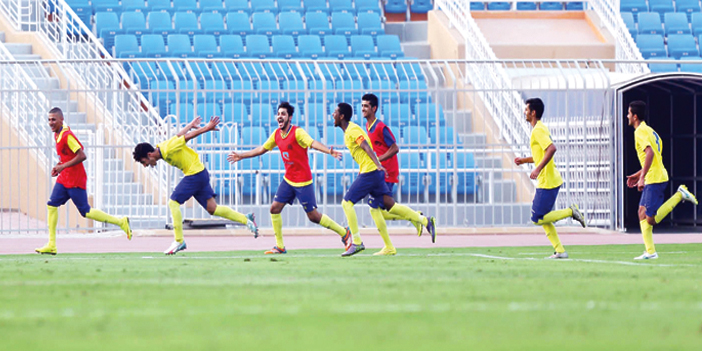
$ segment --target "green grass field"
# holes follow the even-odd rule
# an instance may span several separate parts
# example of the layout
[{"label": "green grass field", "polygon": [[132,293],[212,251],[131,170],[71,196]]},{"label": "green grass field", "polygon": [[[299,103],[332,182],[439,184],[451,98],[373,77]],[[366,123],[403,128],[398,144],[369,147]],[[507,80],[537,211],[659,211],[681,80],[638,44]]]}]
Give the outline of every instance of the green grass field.
[{"label": "green grass field", "polygon": [[186,253],[171,258],[158,254],[65,254],[58,256],[0,256],[0,338],[3,350],[225,350],[273,349],[288,350],[446,350],[594,350],[702,350],[702,244],[657,245],[661,260],[642,262],[631,260],[642,252],[642,245],[596,246],[569,246],[570,261],[542,260],[550,253],[547,247],[439,249],[403,249],[397,257],[372,257],[369,252],[343,260],[339,250],[299,250],[285,256],[264,256],[258,252]]}]

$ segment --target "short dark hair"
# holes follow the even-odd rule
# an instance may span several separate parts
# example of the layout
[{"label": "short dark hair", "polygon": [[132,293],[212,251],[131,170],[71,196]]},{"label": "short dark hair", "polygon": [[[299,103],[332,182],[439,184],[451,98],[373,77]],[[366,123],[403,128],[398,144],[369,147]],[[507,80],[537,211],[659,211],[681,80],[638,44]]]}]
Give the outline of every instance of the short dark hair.
[{"label": "short dark hair", "polygon": [[642,121],[646,121],[647,117],[647,107],[645,102],[638,100],[637,101],[633,101],[628,105],[631,110],[632,115],[636,115],[638,120],[644,122]]},{"label": "short dark hair", "polygon": [[282,108],[285,108],[289,116],[292,117],[294,113],[294,108],[290,103],[286,101],[279,104],[277,111],[276,109],[276,114],[278,110]]},{"label": "short dark hair", "polygon": [[141,162],[142,159],[148,157],[148,153],[155,151],[155,148],[150,144],[146,142],[142,142],[144,143],[139,143],[135,148],[133,152],[133,157],[136,162]]},{"label": "short dark hair", "polygon": [[536,118],[540,120],[542,118],[544,111],[544,105],[543,101],[539,98],[531,98],[525,101],[528,106],[529,104],[529,108],[536,113]]},{"label": "short dark hair", "polygon": [[57,114],[62,117],[63,117],[63,114],[62,110],[58,107],[53,107],[49,112],[49,114]]},{"label": "short dark hair", "polygon": [[378,105],[378,97],[373,94],[366,94],[362,96],[362,101],[368,101],[371,107],[377,107]]},{"label": "short dark hair", "polygon": [[344,116],[344,120],[349,121],[351,121],[353,114],[353,109],[351,105],[342,102],[338,104],[339,112]]}]

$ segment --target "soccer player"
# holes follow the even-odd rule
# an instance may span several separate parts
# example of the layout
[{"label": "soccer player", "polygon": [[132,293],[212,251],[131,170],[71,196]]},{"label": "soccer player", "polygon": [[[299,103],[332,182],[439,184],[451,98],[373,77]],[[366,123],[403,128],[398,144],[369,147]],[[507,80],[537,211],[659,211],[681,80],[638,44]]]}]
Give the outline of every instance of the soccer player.
[{"label": "soccer player", "polygon": [[200,160],[197,153],[186,145],[188,141],[204,133],[215,130],[220,121],[219,117],[213,117],[204,127],[200,127],[201,119],[199,115],[175,136],[163,142],[157,144],[155,148],[150,144],[145,142],[137,145],[134,150],[133,155],[135,161],[140,163],[145,167],[155,167],[158,161],[162,159],[167,163],[179,169],[184,173],[184,177],[176,187],[170,198],[168,206],[173,217],[175,240],[164,253],[168,255],[172,255],[187,248],[183,235],[183,219],[180,206],[192,197],[210,214],[243,224],[257,237],[258,231],[253,212],[247,215],[239,213],[228,207],[216,204],[215,194],[210,184],[210,174]]},{"label": "soccer player", "polygon": [[279,128],[275,130],[264,144],[250,151],[239,153],[232,151],[228,158],[232,164],[246,158],[259,156],[278,147],[285,166],[285,175],[278,188],[270,209],[271,218],[276,240],[276,244],[271,250],[265,251],[265,254],[287,254],[282,235],[282,220],[281,213],[286,204],[292,204],[296,197],[307,214],[309,220],[333,231],[340,235],[346,249],[349,244],[350,233],[326,215],[321,214],[317,209],[312,175],[308,157],[308,147],[341,159],[342,154],[312,139],[305,130],[291,123],[295,109],[287,102],[282,102],[278,107],[276,116]]},{"label": "soccer player", "polygon": [[380,205],[382,203],[389,213],[398,216],[403,219],[421,223],[435,237],[436,221],[434,217],[428,218],[419,214],[408,207],[395,202],[385,182],[385,169],[380,162],[368,141],[368,137],[361,127],[351,121],[353,110],[349,104],[339,103],[333,114],[334,126],[339,127],[344,131],[344,142],[354,160],[359,164],[360,170],[358,176],[351,185],[342,202],[342,206],[347,218],[352,237],[352,243],[342,255],[344,257],[351,256],[365,249],[360,236],[356,213],[353,206],[367,195],[371,197],[369,201],[371,215],[384,242],[384,247],[373,255],[395,255],[397,251],[390,240]]},{"label": "soccer player", "polygon": [[[379,161],[386,170],[385,177],[385,181],[391,194],[393,193],[394,185],[398,183],[399,169],[397,154],[399,149],[394,136],[389,127],[376,118],[378,103],[378,97],[373,94],[365,94],[362,98],[362,103],[361,107],[363,116],[366,120],[366,130],[373,149],[377,155]],[[398,220],[403,219],[399,216],[391,214],[380,204],[384,219],[389,220]],[[421,236],[423,229],[421,222],[411,222],[417,230],[418,236]],[[434,235],[431,242],[435,242]],[[417,212],[422,215],[421,211]]]},{"label": "soccer player", "polygon": [[557,150],[551,138],[549,130],[541,121],[544,110],[544,104],[540,98],[533,98],[526,101],[525,113],[526,121],[530,123],[533,129],[530,138],[530,145],[532,156],[523,158],[517,157],[514,161],[517,166],[526,163],[534,163],[537,167],[530,173],[530,178],[537,181],[537,187],[532,206],[532,215],[531,219],[534,224],[543,226],[547,236],[555,250],[554,254],[546,258],[553,259],[563,259],[569,257],[560,241],[554,223],[562,219],[571,217],[586,228],[586,224],[584,218],[576,204],[572,204],[569,208],[552,211],[560,188],[563,182],[561,176],[554,163],[553,156]]},{"label": "soccer player", "polygon": [[664,203],[664,193],[669,180],[667,172],[662,162],[662,140],[652,128],[646,124],[647,112],[646,104],[642,101],[634,101],[629,104],[627,117],[629,126],[635,127],[635,147],[642,169],[631,175],[627,176],[627,185],[630,189],[635,187],[642,193],[639,205],[638,213],[645,249],[642,255],[633,258],[637,260],[658,258],[653,241],[653,226],[662,221],[675,207],[682,200],[698,204],[696,197],[689,191],[685,185],[680,185],[674,195]]},{"label": "soccer player", "polygon": [[117,218],[90,206],[88,202],[86,188],[87,177],[83,163],[87,158],[82,145],[71,131],[68,125],[64,125],[64,117],[61,108],[55,107],[48,112],[48,124],[54,134],[54,139],[56,143],[56,148],[60,161],[51,171],[51,177],[58,177],[47,205],[48,217],[49,241],[45,246],[35,249],[36,253],[57,255],[56,240],[56,231],[58,220],[58,207],[65,204],[70,198],[83,217],[102,222],[118,225],[126,234],[128,239],[131,240],[132,234],[128,217]]}]

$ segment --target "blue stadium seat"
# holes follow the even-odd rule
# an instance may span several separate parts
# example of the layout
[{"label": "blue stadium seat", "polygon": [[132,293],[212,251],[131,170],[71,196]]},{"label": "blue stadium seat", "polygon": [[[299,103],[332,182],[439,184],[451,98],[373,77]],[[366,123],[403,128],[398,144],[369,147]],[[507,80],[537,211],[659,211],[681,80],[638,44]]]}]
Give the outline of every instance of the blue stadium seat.
[{"label": "blue stadium seat", "polygon": [[348,45],[346,39],[343,35],[324,35],[325,50],[327,57],[344,58],[350,56]]},{"label": "blue stadium seat", "polygon": [[358,30],[356,27],[354,15],[352,13],[340,12],[333,12],[331,16],[331,23],[334,34],[340,35],[344,35],[348,37],[352,35],[358,34]]},{"label": "blue stadium seat", "polygon": [[688,22],[691,18],[692,13],[701,12],[700,4],[698,0],[676,0],[675,4],[676,12],[685,13],[688,18]]},{"label": "blue stadium seat", "polygon": [[494,11],[509,11],[511,8],[511,3],[507,2],[492,2],[487,4],[487,10]]},{"label": "blue stadium seat", "polygon": [[[222,103],[226,101],[231,101],[229,94],[225,91],[227,88],[226,84],[223,80],[219,79],[209,79],[209,78],[204,81],[203,89],[204,87],[205,92],[199,92],[198,101],[213,102]],[[199,65],[200,67],[207,68],[207,65]],[[206,73],[211,76],[210,72]]]},{"label": "blue stadium seat", "polygon": [[539,6],[541,11],[559,11],[563,10],[563,3],[559,2],[541,2]]},{"label": "blue stadium seat", "polygon": [[388,0],[385,4],[385,12],[388,13],[406,13],[408,8],[406,0]]},{"label": "blue stadium seat", "polygon": [[372,37],[368,35],[351,35],[351,50],[354,57],[359,58],[363,58],[368,59],[374,57],[378,57],[378,53],[376,52]]},{"label": "blue stadium seat", "polygon": [[326,97],[328,101],[334,100],[334,84],[332,80],[328,80],[324,81],[320,80],[314,80],[309,82],[309,87],[315,91],[310,94],[310,101],[314,101],[321,102],[324,100],[325,95],[323,90],[327,89],[326,90]]},{"label": "blue stadium seat", "polygon": [[[284,80],[282,84],[282,89],[283,91],[281,99],[283,101],[287,101],[293,104],[300,106],[305,103],[305,94],[306,86],[305,81],[301,80]],[[296,109],[296,113],[297,111],[301,115],[301,111]]]},{"label": "blue stadium seat", "polygon": [[397,73],[400,80],[424,80],[424,75],[419,62],[416,58],[404,57],[403,60],[410,60],[407,62],[397,62],[396,69]]},{"label": "blue stadium seat", "polygon": [[416,117],[417,121],[420,126],[441,126],[445,125],[445,119],[443,110],[442,106],[437,104],[431,103],[419,103],[411,106],[414,107],[413,111]]},{"label": "blue stadium seat", "polygon": [[470,3],[470,10],[473,11],[481,11],[485,10],[485,3],[481,2],[474,2],[474,1]]},{"label": "blue stadium seat", "polygon": [[377,38],[379,53],[381,57],[386,57],[395,58],[404,56],[401,46],[399,38],[397,35],[379,35]]},{"label": "blue stadium seat", "polygon": [[[76,14],[82,22],[90,28],[91,19],[93,14],[93,8],[88,0],[67,0],[66,2]],[[52,6],[54,2],[49,2],[49,5]]]},{"label": "blue stadium seat", "polygon": [[280,32],[277,27],[276,21],[275,14],[270,12],[254,12],[252,15],[253,29],[256,34],[261,34],[269,36],[280,34]]},{"label": "blue stadium seat", "polygon": [[295,12],[300,13],[304,12],[304,8],[301,5],[302,2],[298,0],[277,0],[278,4],[278,8],[281,13],[281,14],[287,12]]},{"label": "blue stadium seat", "polygon": [[148,0],[147,9],[151,12],[168,12],[169,14],[175,11],[171,5],[171,0]]},{"label": "blue stadium seat", "polygon": [[119,58],[133,58],[142,57],[137,40],[136,36],[132,35],[120,34],[115,36],[114,41],[115,42],[114,49],[114,57]]},{"label": "blue stadium seat", "polygon": [[173,0],[173,7],[175,12],[184,12],[196,14],[200,12],[200,9],[198,9],[196,0]]},{"label": "blue stadium seat", "polygon": [[161,116],[165,116],[168,112],[168,108],[171,102],[175,100],[175,86],[173,81],[163,80],[155,80],[150,82],[149,89],[151,93],[150,100],[153,106],[157,107]]},{"label": "blue stadium seat", "polygon": [[697,37],[697,36],[702,35],[702,12],[697,12],[699,13],[693,13],[691,19],[691,24],[692,34]]},{"label": "blue stadium seat", "polygon": [[280,155],[276,153],[270,153],[265,155],[261,156],[262,167],[261,172],[263,176],[267,181],[264,186],[264,191],[266,191],[269,197],[268,200],[274,197],[281,182],[284,181],[285,165]]},{"label": "blue stadium seat", "polygon": [[146,26],[146,22],[144,14],[141,12],[123,12],[121,15],[121,21],[124,33],[129,34],[133,34],[140,38],[144,34],[149,32]]},{"label": "blue stadium seat", "polygon": [[666,35],[675,34],[691,34],[691,32],[686,14],[682,13],[665,13],[664,17],[665,29]]},{"label": "blue stadium seat", "polygon": [[218,49],[217,43],[214,35],[195,35],[193,43],[194,49],[195,54],[199,57],[211,58],[220,56]]},{"label": "blue stadium seat", "polygon": [[620,12],[630,12],[633,14],[635,21],[638,21],[638,14],[641,13],[648,12],[648,6],[645,0],[620,0]]},{"label": "blue stadium seat", "polygon": [[425,14],[429,12],[429,11],[433,9],[433,5],[432,0],[413,0],[410,7],[410,11],[413,13]]},{"label": "blue stadium seat", "polygon": [[174,33],[174,31],[171,20],[171,15],[167,12],[162,12],[152,11],[147,14],[147,20],[149,29],[152,34],[158,34],[166,38],[170,34]]},{"label": "blue stadium seat", "polygon": [[223,35],[219,37],[220,41],[220,46],[221,52],[225,57],[232,58],[238,58],[247,56],[244,49],[242,38],[238,35]]},{"label": "blue stadium seat", "polygon": [[353,79],[354,80],[348,79],[344,80],[335,82],[337,93],[337,99],[346,102],[350,104],[360,103],[362,97],[364,93],[364,89],[363,82],[359,80]]},{"label": "blue stadium seat", "polygon": [[371,80],[368,87],[370,91],[374,92],[375,95],[378,96],[380,103],[384,105],[386,104],[395,103],[399,102],[399,96],[395,88],[395,82],[388,80]]},{"label": "blue stadium seat", "polygon": [[[370,80],[370,76],[368,72],[367,67],[365,63],[359,63],[341,62],[341,68],[344,74],[343,79],[348,79],[357,80],[365,82]],[[358,60],[353,58],[349,58],[353,60]]]},{"label": "blue stadium seat", "polygon": [[355,0],[355,5],[357,13],[358,14],[371,12],[380,15],[381,11],[378,0]]},{"label": "blue stadium seat", "polygon": [[226,16],[227,29],[229,30],[229,33],[244,36],[251,34],[253,34],[248,14],[241,12],[229,12]]},{"label": "blue stadium seat", "polygon": [[180,104],[174,103],[169,104],[168,109],[168,113],[179,117],[179,120],[183,122],[188,122],[192,121],[195,117],[196,112],[193,103],[180,102]]},{"label": "blue stadium seat", "polygon": [[278,12],[278,8],[275,4],[274,0],[254,0],[252,1],[251,2],[252,12],[257,13],[255,12],[271,13],[275,14]]},{"label": "blue stadium seat", "polygon": [[398,77],[394,66],[393,61],[387,58],[381,58],[380,61],[386,61],[383,63],[373,63],[369,65],[370,80],[388,80],[394,83],[398,82]]},{"label": "blue stadium seat", "polygon": [[287,59],[299,57],[300,56],[297,51],[293,37],[289,35],[275,35],[272,39],[272,46],[274,55],[278,57]]},{"label": "blue stadium seat", "polygon": [[214,12],[203,12],[200,16],[200,21],[203,33],[212,35],[217,36],[228,33],[228,32],[225,28],[222,14]]},{"label": "blue stadium seat", "polygon": [[[230,83],[230,91],[232,89],[233,101],[238,102],[250,103],[252,99],[251,91],[253,90],[253,85],[250,79],[241,80],[243,79],[233,79],[229,81]],[[242,74],[240,74],[242,78],[246,77]],[[240,70],[236,71],[240,73]]]},{"label": "blue stadium seat", "polygon": [[103,44],[109,53],[114,45],[115,36],[125,33],[121,29],[119,20],[117,14],[113,12],[100,12],[95,14],[95,23],[96,31],[99,37],[103,39]]},{"label": "blue stadium seat", "polygon": [[665,13],[670,12],[674,12],[675,10],[673,3],[673,0],[649,0],[650,11],[658,13],[660,18],[662,20]]},{"label": "blue stadium seat", "polygon": [[168,55],[171,57],[178,57],[185,58],[194,56],[194,53],[192,52],[190,39],[187,34],[171,34],[167,36],[168,50]]},{"label": "blue stadium seat", "polygon": [[[398,155],[401,179],[400,190],[402,194],[420,194],[424,192],[424,179],[426,175],[426,168],[421,164],[420,155],[417,153],[400,153]],[[412,128],[417,128],[415,127],[406,127],[403,129]]]},{"label": "blue stadium seat", "polygon": [[[328,170],[345,170],[349,173],[340,173],[330,172],[322,176],[321,174],[318,176],[323,177],[317,183],[323,192],[326,185],[326,195],[335,196],[340,196],[344,194],[346,189],[355,175],[351,175],[353,165],[349,163],[353,163],[353,159],[348,154],[344,155],[342,163],[330,156],[321,154],[317,154],[315,158],[315,170],[320,173],[324,168],[324,161],[326,160]],[[344,136],[339,128],[327,127],[328,139],[334,139],[339,135]],[[336,146],[343,147],[343,141],[338,144],[333,144],[326,142],[322,142],[329,146]],[[350,166],[348,169],[344,166],[347,164]]]},{"label": "blue stadium seat", "polygon": [[330,27],[329,20],[327,14],[323,12],[310,12],[308,11],[305,15],[306,28],[309,34],[314,35],[318,35],[322,36],[327,35],[333,33]]},{"label": "blue stadium seat", "polygon": [[241,103],[233,103],[231,102],[223,104],[223,113],[222,118],[223,122],[235,123],[242,126],[248,125],[252,124],[249,119],[248,112],[245,105]]},{"label": "blue stadium seat", "polygon": [[365,35],[370,35],[374,37],[380,35],[385,34],[384,28],[383,28],[379,14],[374,12],[359,12],[357,18],[358,23],[358,27],[360,34]]},{"label": "blue stadium seat", "polygon": [[647,13],[640,13],[638,17],[638,22],[639,34],[656,34],[663,35],[664,33],[662,26],[661,19],[658,13],[649,12]]},{"label": "blue stadium seat", "polygon": [[[235,177],[238,177],[239,184],[235,187],[240,191],[243,196],[251,196],[256,194],[261,189],[257,189],[256,184],[256,179],[257,175],[251,171],[257,171],[258,173],[260,160],[259,158],[250,158],[239,161],[231,167],[238,167],[239,172],[235,172]],[[258,128],[256,127],[247,127],[241,129],[242,136],[242,140],[244,139],[245,135],[244,133],[254,133],[257,135],[262,132],[258,129],[249,129],[252,128]],[[251,148],[252,147],[261,146],[265,139],[259,143],[254,143],[254,140],[250,139],[246,140],[252,144],[241,141],[243,145],[246,145]],[[226,193],[230,190],[231,184],[225,180],[223,188]],[[267,136],[262,137],[266,138]]]},{"label": "blue stadium seat", "polygon": [[583,11],[584,9],[584,3],[582,2],[570,2],[566,3],[566,10],[571,11]]},{"label": "blue stadium seat", "polygon": [[685,72],[702,73],[702,64],[685,63],[684,61],[701,61],[702,63],[702,58],[700,57],[695,57],[687,56],[681,58],[680,66],[680,70],[681,72]]},{"label": "blue stadium seat", "polygon": [[123,12],[131,11],[138,12],[146,12],[147,10],[146,2],[143,0],[122,0],[121,3]]},{"label": "blue stadium seat", "polygon": [[225,8],[223,6],[222,0],[199,0],[199,8],[202,13],[218,13],[222,14],[226,12]]},{"label": "blue stadium seat", "polygon": [[308,58],[316,59],[325,55],[321,44],[321,38],[317,35],[302,35],[298,37],[298,47],[301,57]]},{"label": "blue stadium seat", "polygon": [[[252,124],[256,126],[261,126],[267,128],[273,124],[275,116],[274,106],[273,108],[270,103],[253,103],[250,108]],[[265,141],[266,139],[262,140]]]},{"label": "blue stadium seat", "polygon": [[149,83],[157,78],[158,73],[158,69],[155,62],[133,62],[132,64],[126,65],[129,73],[134,82],[140,86],[144,90],[148,90],[150,85]]},{"label": "blue stadium seat", "polygon": [[326,111],[326,107],[321,103],[309,103],[307,111],[307,122],[310,127],[318,128],[316,127],[323,127],[329,124],[329,116]]},{"label": "blue stadium seat", "polygon": [[661,58],[651,58],[651,60],[659,60],[672,61],[669,63],[649,63],[649,68],[651,71],[651,73],[659,73],[678,72],[678,66],[674,58],[669,58],[663,57]]},{"label": "blue stadium seat", "polygon": [[332,12],[344,12],[351,13],[355,14],[355,9],[352,4],[351,0],[329,0],[329,6]]},{"label": "blue stadium seat", "polygon": [[[449,167],[449,162],[450,154],[441,151],[439,154],[433,153],[429,154],[431,166],[428,171],[428,175],[431,180],[428,190],[430,194],[449,194],[452,184],[451,178],[453,178],[453,167]],[[437,178],[437,169],[439,170],[438,177],[438,181]],[[437,158],[438,160],[438,166],[437,163]]]},{"label": "blue stadium seat", "polygon": [[383,109],[383,119],[386,124],[392,126],[408,126],[412,123],[413,117],[411,110],[410,105],[405,103],[400,103],[391,105]]},{"label": "blue stadium seat", "polygon": [[427,133],[426,128],[418,126],[407,126],[402,128],[402,132],[403,146],[406,145],[410,147],[418,148],[429,144],[429,139]]},{"label": "blue stadium seat", "polygon": [[534,2],[519,2],[515,5],[517,5],[517,10],[528,11],[532,11],[537,10],[537,4]]},{"label": "blue stadium seat", "polygon": [[257,34],[255,35],[246,35],[246,45],[247,53],[250,57],[261,58],[266,58],[272,56],[269,43],[268,38],[264,35]]},{"label": "blue stadium seat", "polygon": [[283,34],[287,35],[291,35],[297,38],[298,36],[306,33],[302,20],[301,13],[297,12],[281,12],[278,19],[280,28]]},{"label": "blue stadium seat", "polygon": [[[92,0],[91,2],[93,9],[93,13],[102,12],[117,12],[121,11],[121,5],[119,4],[119,0]],[[89,26],[89,21],[88,24]]]},{"label": "blue stadium seat", "polygon": [[[414,104],[432,102],[427,92],[428,87],[424,80],[402,80],[399,82],[400,94],[400,101],[404,103],[409,103]],[[403,90],[411,90],[409,91],[401,91]]]},{"label": "blue stadium seat", "polygon": [[225,7],[226,11],[230,12],[238,12],[250,14],[252,10],[249,6],[249,1],[247,0],[224,0]]},{"label": "blue stadium seat", "polygon": [[188,35],[191,39],[194,35],[202,33],[198,25],[198,21],[195,12],[176,12],[173,17],[174,22],[174,26],[176,33]]},{"label": "blue stadium seat", "polygon": [[639,34],[636,39],[636,43],[641,51],[643,57],[647,59],[653,57],[658,58],[667,56],[666,49],[661,35],[647,34]]},{"label": "blue stadium seat", "polygon": [[310,12],[322,12],[328,15],[330,13],[331,9],[327,7],[327,1],[325,0],[305,0],[304,2],[305,12],[309,13]]},{"label": "blue stadium seat", "polygon": [[679,59],[682,57],[687,56],[699,57],[700,53],[697,47],[695,40],[693,36],[689,34],[670,34],[667,40],[669,56]]},{"label": "blue stadium seat", "polygon": [[473,194],[475,191],[475,173],[468,170],[475,168],[474,154],[470,153],[456,153],[454,157],[454,161],[458,170],[455,175],[456,177],[456,186],[457,194]]},{"label": "blue stadium seat", "polygon": [[634,38],[635,38],[638,33],[634,19],[633,15],[629,12],[622,12],[621,15],[622,19],[628,30],[633,39]]},{"label": "blue stadium seat", "polygon": [[441,146],[452,146],[460,143],[455,132],[454,128],[450,127],[442,126],[444,127],[431,127],[429,133],[431,140],[432,144],[438,144]]},{"label": "blue stadium seat", "polygon": [[201,116],[205,121],[209,120],[211,116],[221,116],[222,112],[220,104],[211,102],[206,103],[198,103],[197,108],[196,106],[197,115]]},{"label": "blue stadium seat", "polygon": [[[321,135],[321,139],[324,144],[328,146],[337,146],[344,147],[345,143],[344,142],[344,135],[343,131],[339,128],[335,127],[331,125],[329,125],[322,129],[326,133]],[[338,104],[334,103],[332,108],[330,109],[331,115]]]},{"label": "blue stadium seat", "polygon": [[147,57],[151,57],[158,58],[167,56],[167,53],[165,45],[163,36],[159,34],[146,34],[141,37],[142,51],[143,55]]},{"label": "blue stadium seat", "polygon": [[253,120],[254,126],[248,127],[242,127],[241,132],[242,140],[242,145],[249,146],[254,146],[254,147],[262,145],[266,141],[269,136],[267,131],[263,127],[255,125],[255,121]]}]

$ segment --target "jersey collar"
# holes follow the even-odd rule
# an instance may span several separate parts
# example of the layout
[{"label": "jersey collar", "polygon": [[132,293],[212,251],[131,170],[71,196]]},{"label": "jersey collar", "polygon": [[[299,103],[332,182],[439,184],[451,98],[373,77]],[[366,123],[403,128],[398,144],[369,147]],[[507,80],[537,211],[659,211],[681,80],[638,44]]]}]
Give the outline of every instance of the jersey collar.
[{"label": "jersey collar", "polygon": [[69,125],[64,124],[62,129],[58,134],[57,132],[58,136],[57,135],[56,139],[57,144],[61,139],[64,133],[65,132],[71,129],[67,126]]}]

